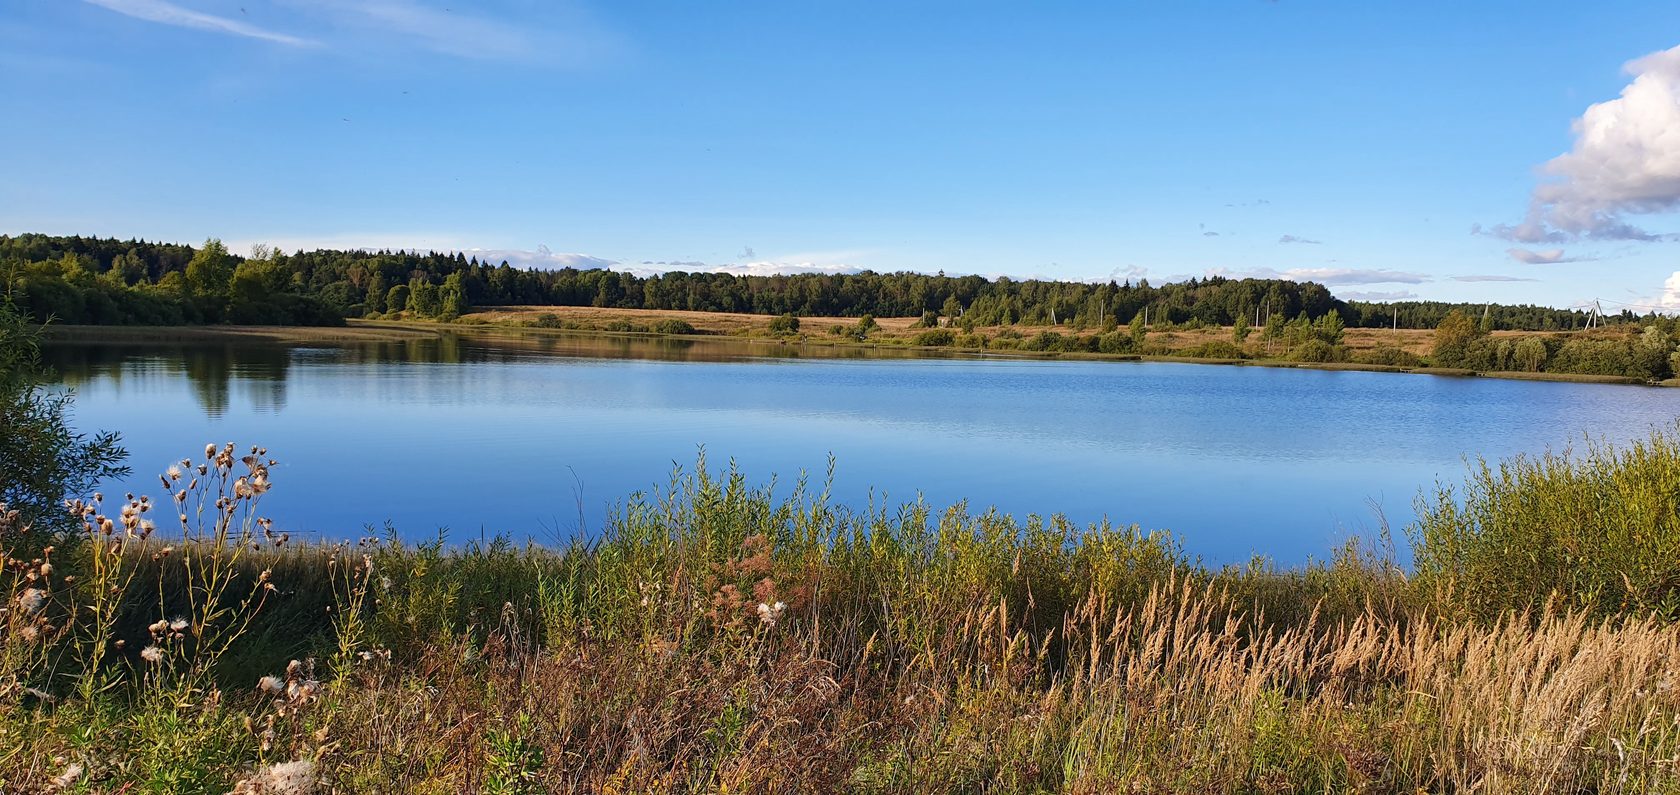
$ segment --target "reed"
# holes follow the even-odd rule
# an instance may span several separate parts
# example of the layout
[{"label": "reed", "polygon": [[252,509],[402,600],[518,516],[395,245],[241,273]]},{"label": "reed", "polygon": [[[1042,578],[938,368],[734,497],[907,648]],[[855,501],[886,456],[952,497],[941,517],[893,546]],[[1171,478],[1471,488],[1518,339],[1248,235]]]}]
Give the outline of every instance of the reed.
[{"label": "reed", "polygon": [[[25,561],[7,557],[0,678],[0,790],[67,792],[841,792],[1150,793],[1680,792],[1680,695],[1671,661],[1680,657],[1680,629],[1650,596],[1659,561],[1641,545],[1673,543],[1661,496],[1680,459],[1663,435],[1627,449],[1475,469],[1463,491],[1438,494],[1412,533],[1418,565],[1408,574],[1384,550],[1351,544],[1321,563],[1284,571],[1263,562],[1212,570],[1187,557],[1166,533],[915,504],[847,510],[811,481],[756,486],[732,466],[674,471],[666,488],[629,498],[598,538],[551,549],[492,540],[457,546],[401,543],[394,533],[353,544],[298,545],[274,533],[256,514],[271,462],[218,446],[161,482],[175,492],[166,503],[130,498],[115,518],[81,502],[82,538]],[[1591,573],[1518,581],[1509,538],[1562,540]],[[1580,500],[1626,520],[1623,539],[1585,547],[1577,527],[1534,528]],[[142,524],[165,503],[189,518],[168,538]],[[0,511],[0,545],[21,551],[30,532]],[[1621,568],[1627,581],[1613,599],[1598,584]]]}]

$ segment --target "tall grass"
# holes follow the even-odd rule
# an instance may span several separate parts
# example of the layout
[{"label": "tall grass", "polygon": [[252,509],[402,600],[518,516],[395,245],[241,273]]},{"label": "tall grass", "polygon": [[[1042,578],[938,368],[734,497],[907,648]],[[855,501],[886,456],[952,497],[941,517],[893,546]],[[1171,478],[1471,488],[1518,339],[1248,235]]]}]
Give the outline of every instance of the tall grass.
[{"label": "tall grass", "polygon": [[[8,560],[0,677],[0,790],[82,792],[834,792],[1159,793],[1680,792],[1680,630],[1666,612],[1579,585],[1623,577],[1631,594],[1661,562],[1638,545],[1667,531],[1659,495],[1679,468],[1669,436],[1636,447],[1552,463],[1552,479],[1471,480],[1462,493],[1441,493],[1414,530],[1419,566],[1410,576],[1385,556],[1351,545],[1322,564],[1282,571],[1265,563],[1211,570],[1187,558],[1167,534],[918,504],[851,511],[805,480],[781,492],[701,461],[654,494],[632,496],[598,539],[561,548],[403,543],[395,539],[296,547],[255,518],[255,473],[237,478],[230,448],[211,448],[200,490],[173,503],[208,507],[210,519],[167,541],[86,510],[87,538],[46,559]],[[1601,541],[1587,575],[1496,585],[1523,568],[1505,534],[1564,540],[1585,531],[1524,527],[1559,516],[1537,509],[1507,519],[1512,501],[1562,482],[1610,516],[1626,513],[1630,550]],[[7,550],[26,530],[0,525]]]},{"label": "tall grass", "polygon": [[1414,530],[1417,574],[1423,581],[1456,591],[1455,604],[1465,611],[1486,617],[1507,609],[1536,609],[1556,594],[1577,608],[1602,614],[1654,612],[1670,620],[1680,618],[1680,434],[1659,430],[1648,438],[1617,447],[1588,439],[1583,449],[1516,457],[1492,464],[1476,459],[1462,487],[1443,486],[1418,502],[1420,519]]}]

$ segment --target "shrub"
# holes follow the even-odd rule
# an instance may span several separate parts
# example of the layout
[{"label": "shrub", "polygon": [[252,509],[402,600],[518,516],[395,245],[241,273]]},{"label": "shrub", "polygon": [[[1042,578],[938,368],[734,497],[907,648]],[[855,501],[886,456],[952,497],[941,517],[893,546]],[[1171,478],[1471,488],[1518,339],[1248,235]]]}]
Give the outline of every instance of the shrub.
[{"label": "shrub", "polygon": [[956,340],[956,335],[951,329],[935,329],[917,334],[912,341],[914,345],[923,346],[949,346],[954,344]]},{"label": "shrub", "polygon": [[559,329],[564,327],[563,323],[559,316],[553,313],[540,313],[530,321],[530,325],[535,328],[552,329]]},{"label": "shrub", "polygon": [[769,332],[773,334],[782,335],[798,333],[800,326],[799,318],[791,314],[784,314],[770,320]]},{"label": "shrub", "polygon": [[1098,336],[1097,351],[1108,354],[1118,354],[1132,352],[1136,347],[1133,337],[1128,332],[1120,331],[1111,331]]},{"label": "shrub", "polygon": [[1417,367],[1422,365],[1421,358],[1398,348],[1384,346],[1361,352],[1355,356],[1354,360],[1359,363],[1377,365],[1401,367]]},{"label": "shrub", "polygon": [[1287,358],[1293,361],[1313,363],[1327,363],[1341,361],[1345,358],[1345,349],[1340,346],[1333,345],[1321,339],[1310,339],[1288,350]]},{"label": "shrub", "polygon": [[1232,342],[1221,340],[1215,340],[1179,350],[1176,355],[1187,357],[1209,359],[1242,359],[1247,358],[1246,353],[1238,346]]},{"label": "shrub", "polygon": [[1510,609],[1538,608],[1555,594],[1572,605],[1602,613],[1653,611],[1669,619],[1680,618],[1680,486],[1680,436],[1671,429],[1653,432],[1649,439],[1621,447],[1588,441],[1583,454],[1572,451],[1509,459],[1492,466],[1482,459],[1473,464],[1461,491],[1443,486],[1428,498],[1419,497],[1418,520],[1411,530],[1418,576],[1429,586],[1452,590],[1454,603],[1485,617]]},{"label": "shrub", "polygon": [[651,330],[656,333],[671,335],[688,335],[697,333],[695,327],[686,321],[673,318],[666,318],[656,322],[651,326]]}]

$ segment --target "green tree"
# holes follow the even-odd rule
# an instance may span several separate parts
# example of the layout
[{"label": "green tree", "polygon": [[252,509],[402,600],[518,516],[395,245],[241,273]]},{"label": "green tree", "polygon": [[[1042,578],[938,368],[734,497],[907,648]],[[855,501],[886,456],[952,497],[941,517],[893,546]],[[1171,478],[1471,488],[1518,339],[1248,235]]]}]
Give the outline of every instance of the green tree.
[{"label": "green tree", "polygon": [[204,245],[195,253],[185,269],[186,282],[191,295],[203,315],[213,321],[220,321],[224,315],[230,287],[235,271],[235,261],[220,240],[212,238],[205,241]]},{"label": "green tree", "polygon": [[1468,360],[1471,346],[1481,335],[1476,322],[1460,310],[1454,309],[1445,316],[1436,328],[1432,355],[1435,365],[1445,367],[1463,367]]},{"label": "green tree", "polygon": [[68,416],[73,397],[68,391],[50,386],[39,358],[39,329],[7,298],[0,298],[0,503],[20,513],[22,520],[50,533],[70,531],[74,520],[64,512],[62,501],[69,496],[89,493],[100,480],[127,475],[128,469],[120,464],[126,455],[115,433],[79,434],[71,429]]},{"label": "green tree", "polygon": [[1146,338],[1147,330],[1143,314],[1144,313],[1140,312],[1134,315],[1128,326],[1129,333],[1133,349],[1140,349]]},{"label": "green tree", "polygon": [[1541,370],[1547,358],[1547,350],[1543,341],[1536,337],[1524,337],[1515,345],[1513,356],[1516,365],[1526,371],[1531,372],[1536,372]]},{"label": "green tree", "polygon": [[1331,311],[1320,317],[1314,324],[1314,331],[1316,337],[1330,345],[1338,345],[1342,343],[1346,326],[1338,312]]},{"label": "green tree", "polygon": [[390,288],[387,281],[382,272],[375,271],[370,280],[364,304],[365,309],[370,312],[385,312]]},{"label": "green tree", "polygon": [[770,332],[777,335],[798,333],[800,326],[800,322],[798,318],[790,313],[786,313],[770,320],[769,329]]},{"label": "green tree", "polygon": [[857,323],[852,330],[852,336],[856,339],[861,341],[867,338],[869,334],[877,330],[879,326],[872,314],[865,314],[859,318]]},{"label": "green tree", "polygon": [[1239,315],[1236,319],[1233,326],[1233,341],[1238,345],[1242,345],[1252,332],[1252,328],[1244,315]]},{"label": "green tree", "polygon": [[470,308],[466,300],[461,273],[457,272],[449,275],[437,292],[437,306],[435,314],[438,319],[447,322],[457,319]]},{"label": "green tree", "polygon": [[407,309],[411,291],[410,285],[405,284],[393,285],[387,292],[385,299],[386,312],[401,312]]}]

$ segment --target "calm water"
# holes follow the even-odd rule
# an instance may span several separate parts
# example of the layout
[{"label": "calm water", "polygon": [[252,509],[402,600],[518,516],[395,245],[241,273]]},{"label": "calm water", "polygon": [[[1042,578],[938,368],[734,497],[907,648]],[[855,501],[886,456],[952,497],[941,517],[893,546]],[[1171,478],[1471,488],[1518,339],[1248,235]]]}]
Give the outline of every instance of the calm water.
[{"label": "calm water", "polygon": [[596,531],[615,502],[665,483],[673,466],[692,467],[702,446],[715,466],[735,458],[751,479],[790,482],[804,469],[820,478],[830,453],[838,459],[835,494],[851,505],[924,499],[940,507],[964,498],[1020,516],[1061,512],[1080,522],[1110,519],[1178,532],[1190,551],[1213,561],[1237,561],[1259,552],[1290,563],[1325,554],[1339,539],[1373,530],[1377,505],[1397,529],[1407,521],[1420,486],[1462,477],[1464,454],[1497,456],[1561,446],[1587,433],[1621,440],[1680,417],[1680,390],[1185,364],[947,359],[814,358],[786,346],[558,338],[514,343],[483,336],[392,342],[300,346],[275,344],[51,345],[48,358],[78,391],[77,425],[121,430],[131,451],[132,483],[109,489],[157,490],[155,473],[210,441],[265,445],[281,463],[264,507],[280,529],[344,539],[389,520],[409,538],[504,532],[541,541]]}]

